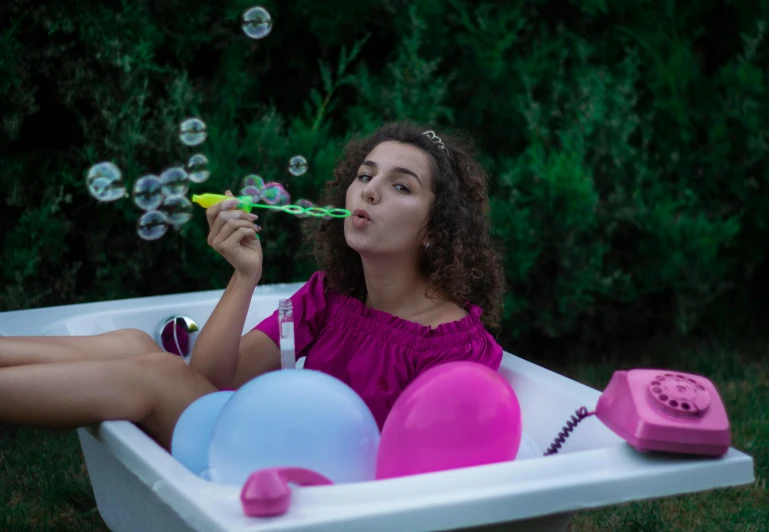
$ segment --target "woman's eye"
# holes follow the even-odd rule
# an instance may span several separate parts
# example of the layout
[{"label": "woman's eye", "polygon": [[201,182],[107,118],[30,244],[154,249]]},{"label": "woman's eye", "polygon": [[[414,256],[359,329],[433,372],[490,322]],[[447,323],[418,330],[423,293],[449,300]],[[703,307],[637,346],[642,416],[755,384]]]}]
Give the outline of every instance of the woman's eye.
[{"label": "woman's eye", "polygon": [[409,188],[405,185],[400,183],[397,183],[393,186],[397,188],[395,189],[398,190],[400,192],[410,193],[411,192]]},{"label": "woman's eye", "polygon": [[358,179],[360,179],[364,181],[371,178],[371,176],[367,174],[362,174],[358,176]]}]

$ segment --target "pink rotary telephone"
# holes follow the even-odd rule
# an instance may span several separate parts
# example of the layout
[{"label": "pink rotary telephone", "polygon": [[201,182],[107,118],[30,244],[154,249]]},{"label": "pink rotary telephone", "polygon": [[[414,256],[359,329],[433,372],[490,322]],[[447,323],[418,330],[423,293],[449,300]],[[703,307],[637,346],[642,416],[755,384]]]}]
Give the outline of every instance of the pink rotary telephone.
[{"label": "pink rotary telephone", "polygon": [[544,455],[555,454],[573,429],[582,419],[595,414],[602,423],[639,451],[658,451],[720,457],[728,451],[730,444],[730,427],[726,410],[716,388],[709,380],[702,376],[667,370],[645,369],[634,369],[627,371],[616,371],[609,384],[600,397],[595,412],[588,412],[586,408],[580,408],[563,429]]}]

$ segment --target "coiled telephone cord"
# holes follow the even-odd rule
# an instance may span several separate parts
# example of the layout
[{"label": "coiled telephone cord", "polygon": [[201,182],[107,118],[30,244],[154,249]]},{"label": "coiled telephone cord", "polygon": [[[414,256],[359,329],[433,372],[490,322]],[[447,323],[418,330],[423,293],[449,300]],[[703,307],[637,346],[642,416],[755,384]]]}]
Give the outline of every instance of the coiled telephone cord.
[{"label": "coiled telephone cord", "polygon": [[556,454],[579,422],[590,416],[595,414],[595,411],[588,411],[586,407],[580,407],[571,417],[563,427],[561,431],[544,454],[544,456],[547,456]]}]

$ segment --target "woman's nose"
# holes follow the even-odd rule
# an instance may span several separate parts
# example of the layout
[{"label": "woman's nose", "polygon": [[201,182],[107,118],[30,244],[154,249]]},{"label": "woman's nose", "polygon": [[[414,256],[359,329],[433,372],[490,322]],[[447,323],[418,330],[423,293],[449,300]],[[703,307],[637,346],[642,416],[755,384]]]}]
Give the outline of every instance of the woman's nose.
[{"label": "woman's nose", "polygon": [[375,204],[378,199],[379,194],[377,188],[377,186],[374,182],[374,180],[367,182],[365,187],[361,191],[361,195],[364,200]]}]

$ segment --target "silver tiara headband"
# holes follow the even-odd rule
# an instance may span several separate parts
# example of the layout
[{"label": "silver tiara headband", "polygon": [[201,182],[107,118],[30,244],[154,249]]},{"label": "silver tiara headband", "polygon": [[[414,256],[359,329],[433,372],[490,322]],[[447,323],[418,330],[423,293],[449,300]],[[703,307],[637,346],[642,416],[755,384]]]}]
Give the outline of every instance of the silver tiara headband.
[{"label": "silver tiara headband", "polygon": [[445,145],[440,137],[433,131],[429,130],[422,133],[425,136],[439,147],[443,151],[448,155],[451,155],[448,149]]}]

